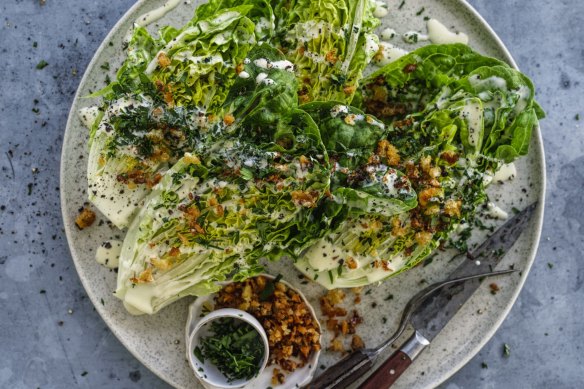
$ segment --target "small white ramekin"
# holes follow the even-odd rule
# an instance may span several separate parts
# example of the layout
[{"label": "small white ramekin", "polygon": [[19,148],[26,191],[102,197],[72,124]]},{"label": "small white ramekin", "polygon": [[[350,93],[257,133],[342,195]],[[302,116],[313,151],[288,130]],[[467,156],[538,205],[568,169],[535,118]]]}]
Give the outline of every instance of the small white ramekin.
[{"label": "small white ramekin", "polygon": [[[246,312],[241,310],[229,308],[214,310],[202,318],[201,318],[193,330],[189,338],[187,346],[188,348],[189,363],[197,376],[200,380],[214,387],[223,388],[240,388],[247,385],[262,373],[267,364],[269,356],[269,345],[266,333],[262,326],[253,316]],[[194,354],[194,349],[199,343],[201,337],[208,335],[209,324],[213,321],[222,318],[232,318],[243,321],[251,325],[259,334],[264,346],[264,357],[257,374],[249,380],[241,379],[229,382],[227,378],[211,363],[207,360],[202,364]]]}]

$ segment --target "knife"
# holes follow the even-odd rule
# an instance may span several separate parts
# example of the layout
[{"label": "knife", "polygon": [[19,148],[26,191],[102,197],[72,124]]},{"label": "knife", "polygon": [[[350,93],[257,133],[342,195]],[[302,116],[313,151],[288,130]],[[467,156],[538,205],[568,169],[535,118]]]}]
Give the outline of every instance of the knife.
[{"label": "knife", "polygon": [[[413,335],[374,372],[370,376],[360,387],[360,389],[378,389],[389,388],[410,365],[415,358],[421,353],[479,287],[482,279],[475,278],[462,283],[458,282],[440,289],[433,293],[420,304],[409,317],[409,321],[415,330]],[[515,215],[496,231],[476,249],[471,253],[467,254],[470,260],[465,260],[449,276],[447,280],[452,280],[492,271],[504,256],[512,247],[528,224],[537,206],[537,201]],[[328,369],[306,387],[315,389],[334,388],[344,388],[364,375],[373,365],[378,353],[372,353],[373,349],[354,352]]]}]

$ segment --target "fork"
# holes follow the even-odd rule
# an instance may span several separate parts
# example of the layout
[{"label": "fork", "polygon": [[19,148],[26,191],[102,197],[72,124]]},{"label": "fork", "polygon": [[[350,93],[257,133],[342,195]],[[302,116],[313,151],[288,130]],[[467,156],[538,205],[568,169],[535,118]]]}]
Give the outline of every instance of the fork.
[{"label": "fork", "polygon": [[478,278],[488,277],[512,273],[518,271],[514,269],[509,270],[495,271],[461,277],[438,282],[430,285],[419,292],[410,299],[406,305],[402,314],[398,328],[391,337],[376,347],[365,349],[355,351],[328,369],[305,387],[308,389],[341,389],[346,387],[357,380],[372,368],[379,354],[400,337],[406,328],[410,318],[414,311],[431,295],[438,290],[446,286],[459,283]]}]

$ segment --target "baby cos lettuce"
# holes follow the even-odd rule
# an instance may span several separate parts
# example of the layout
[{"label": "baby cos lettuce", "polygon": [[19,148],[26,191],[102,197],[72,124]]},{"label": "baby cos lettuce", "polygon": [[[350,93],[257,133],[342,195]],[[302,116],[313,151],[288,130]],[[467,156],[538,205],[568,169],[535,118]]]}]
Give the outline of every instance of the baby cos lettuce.
[{"label": "baby cos lettuce", "polygon": [[[363,80],[356,101],[366,112],[379,115],[389,127],[383,136],[400,154],[400,162],[396,167],[412,179],[411,188],[418,201],[395,211],[388,205],[389,214],[377,214],[369,209],[359,217],[353,212],[332,231],[313,246],[295,263],[298,269],[328,288],[362,286],[397,274],[415,265],[428,256],[461,222],[473,222],[477,206],[485,201],[484,174],[497,170],[501,163],[508,163],[526,154],[532,131],[543,114],[534,99],[533,85],[527,77],[496,60],[481,56],[462,45],[431,45],[417,50],[386,66]],[[363,209],[348,200],[346,204]],[[364,140],[368,133],[362,132]],[[325,142],[328,147],[335,146]]]},{"label": "baby cos lettuce", "polygon": [[299,84],[298,94],[301,104],[316,100],[350,102],[356,90],[364,68],[370,62],[378,47],[378,37],[372,33],[380,21],[373,16],[373,8],[368,0],[323,0],[319,1],[303,0],[279,2],[274,9],[276,19],[276,39],[271,41],[285,53],[287,58],[296,65]]},{"label": "baby cos lettuce", "polygon": [[486,200],[482,176],[527,153],[533,127],[544,114],[535,101],[532,81],[498,60],[482,56],[463,45],[431,45],[418,49],[364,78],[361,74],[379,47],[373,31],[380,22],[372,15],[376,4],[367,0],[272,1],[264,0],[212,0],[198,7],[193,18],[183,28],[163,27],[156,38],[137,25],[128,44],[128,55],[114,82],[92,96],[103,96],[105,102],[90,122],[89,198],[117,227],[128,229],[121,253],[116,294],[131,312],[152,314],[183,296],[208,294],[218,289],[218,281],[243,279],[261,273],[260,259],[291,258],[299,270],[327,288],[360,286],[378,282],[413,267],[426,257],[462,222],[472,222],[477,206]]},{"label": "baby cos lettuce", "polygon": [[[314,231],[313,210],[329,190],[330,173],[326,152],[317,127],[308,113],[281,102],[289,100],[284,93],[295,94],[295,78],[286,67],[282,56],[274,49],[259,47],[252,52],[242,71],[254,76],[264,73],[259,82],[248,83],[249,77],[239,77],[230,93],[225,110],[226,116],[233,116],[233,121],[210,131],[212,140],[203,148],[194,147],[198,154],[188,153],[171,168],[144,201],[144,205],[130,227],[122,249],[116,294],[131,312],[152,314],[182,296],[208,294],[218,289],[217,282],[227,278],[240,279],[260,273],[259,258],[277,259],[284,255],[298,255],[314,241],[308,231]],[[272,82],[264,82],[269,76]]]},{"label": "baby cos lettuce", "polygon": [[241,5],[231,8],[223,9],[218,13],[197,15],[180,30],[170,27],[165,27],[160,30],[158,39],[153,38],[144,27],[136,26],[128,46],[128,57],[118,72],[116,81],[91,96],[103,96],[108,100],[114,100],[124,94],[144,93],[162,100],[170,106],[188,106],[208,110],[212,110],[221,106],[236,75],[236,66],[242,63],[248,52],[255,43],[255,25],[246,15],[253,9],[253,5]]}]

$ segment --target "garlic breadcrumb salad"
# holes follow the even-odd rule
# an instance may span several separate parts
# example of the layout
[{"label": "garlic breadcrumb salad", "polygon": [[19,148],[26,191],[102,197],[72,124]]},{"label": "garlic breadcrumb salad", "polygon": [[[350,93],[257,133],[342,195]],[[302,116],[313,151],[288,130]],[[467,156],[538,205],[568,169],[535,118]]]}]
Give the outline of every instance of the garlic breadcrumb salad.
[{"label": "garlic breadcrumb salad", "polygon": [[127,56],[114,81],[90,97],[101,99],[98,106],[84,109],[82,115],[90,130],[87,176],[89,200],[117,227],[127,231],[119,255],[116,295],[132,314],[153,314],[182,297],[207,295],[219,291],[223,280],[241,281],[263,273],[262,260],[290,262],[307,277],[329,289],[353,288],[383,281],[411,268],[430,256],[461,224],[473,222],[479,207],[487,201],[485,189],[498,170],[528,153],[531,135],[544,113],[534,99],[534,86],[527,77],[500,60],[480,55],[463,43],[429,44],[408,53],[402,50],[390,60],[379,60],[388,51],[375,32],[387,10],[379,2],[367,0],[212,0],[197,7],[191,20],[181,28],[164,26],[154,35],[136,24],[127,46]]}]

